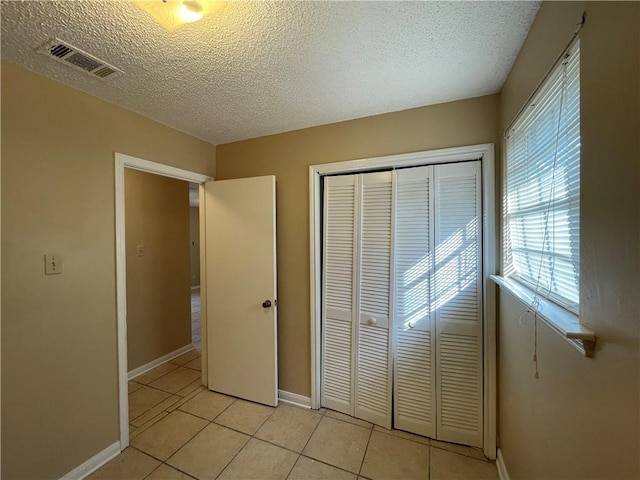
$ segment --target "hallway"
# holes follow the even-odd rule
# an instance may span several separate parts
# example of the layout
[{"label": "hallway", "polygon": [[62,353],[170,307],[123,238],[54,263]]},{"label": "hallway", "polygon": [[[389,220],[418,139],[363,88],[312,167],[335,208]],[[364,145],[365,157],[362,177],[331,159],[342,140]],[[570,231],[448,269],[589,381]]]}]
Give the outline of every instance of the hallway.
[{"label": "hallway", "polygon": [[200,286],[196,287],[192,287],[191,294],[191,320],[192,342],[195,349],[199,351],[201,350],[201,297]]}]

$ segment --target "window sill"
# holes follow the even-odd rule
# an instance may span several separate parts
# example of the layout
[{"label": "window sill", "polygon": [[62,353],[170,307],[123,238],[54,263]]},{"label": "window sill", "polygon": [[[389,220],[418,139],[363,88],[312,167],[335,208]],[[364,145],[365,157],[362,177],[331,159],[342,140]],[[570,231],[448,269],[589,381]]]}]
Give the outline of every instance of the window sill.
[{"label": "window sill", "polygon": [[[595,347],[596,337],[594,332],[580,324],[578,316],[554,303],[543,298],[539,298],[539,308],[537,313],[540,318],[554,330],[585,356],[592,357]],[[535,296],[533,291],[515,280],[509,278],[491,274],[490,278],[503,290],[511,295],[526,307],[530,306]]]}]

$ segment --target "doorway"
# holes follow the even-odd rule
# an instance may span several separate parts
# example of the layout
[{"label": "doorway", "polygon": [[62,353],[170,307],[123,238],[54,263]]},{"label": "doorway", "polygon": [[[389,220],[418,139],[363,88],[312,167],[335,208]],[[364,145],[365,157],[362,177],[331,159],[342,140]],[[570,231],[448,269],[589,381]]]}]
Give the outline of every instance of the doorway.
[{"label": "doorway", "polygon": [[198,183],[189,182],[189,234],[190,264],[191,308],[191,338],[194,348],[199,351],[201,350],[202,337],[201,326],[201,298],[200,275],[200,217],[199,212],[200,208],[199,187]]},{"label": "doorway", "polygon": [[[117,305],[119,407],[120,417],[120,450],[126,448],[129,444],[128,368],[127,351],[127,267],[125,225],[125,169],[130,169],[185,181],[201,185],[212,178],[204,175],[148,161],[115,152],[116,233],[116,271]],[[206,386],[207,378],[206,342],[201,344],[202,352],[202,381]],[[206,310],[206,301],[201,301],[201,311],[204,319]],[[206,322],[202,322],[201,327],[201,335],[206,336]],[[201,288],[205,288],[206,278],[201,275],[200,280]],[[201,225],[204,211],[200,209],[199,216]],[[203,194],[203,189],[200,185],[198,192],[201,199]],[[201,235],[204,229],[200,229]]]},{"label": "doorway", "polygon": [[189,184],[184,181],[133,169],[125,168],[125,206],[127,305],[127,345],[129,378],[133,379],[193,347],[191,308],[191,267],[189,255],[190,231],[190,209],[188,197]]},{"label": "doorway", "polygon": [[[495,208],[493,144],[481,145],[440,150],[320,165],[310,167],[311,298],[312,314],[311,319],[312,347],[312,407],[319,409],[323,395],[322,320],[324,315],[322,266],[323,256],[322,228],[323,178],[328,175],[338,175],[345,180],[350,174],[424,166],[430,166],[479,160],[482,180],[482,212],[478,215],[482,228],[482,238],[478,243],[482,266],[478,279],[482,291],[481,298],[480,314],[484,321],[479,339],[483,346],[478,362],[481,366],[479,375],[485,380],[480,387],[482,402],[479,413],[482,426],[478,434],[486,456],[494,459],[496,455],[495,438],[495,288],[488,278],[495,270],[496,237],[494,215]],[[353,372],[358,367],[356,351],[350,364]],[[383,387],[390,390],[391,379]],[[395,344],[391,342],[388,347],[390,352]],[[356,335],[359,329],[352,325]],[[360,324],[362,318],[353,324]]]}]

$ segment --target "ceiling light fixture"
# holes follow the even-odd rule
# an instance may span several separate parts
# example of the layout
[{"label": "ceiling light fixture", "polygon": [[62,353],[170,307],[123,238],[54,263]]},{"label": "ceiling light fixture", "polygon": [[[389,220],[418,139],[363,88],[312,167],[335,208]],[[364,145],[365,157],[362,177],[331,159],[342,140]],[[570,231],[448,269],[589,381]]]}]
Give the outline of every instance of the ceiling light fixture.
[{"label": "ceiling light fixture", "polygon": [[202,19],[204,15],[202,6],[195,1],[190,1],[188,0],[183,2],[178,11],[182,19],[185,23],[189,23],[197,21]]},{"label": "ceiling light fixture", "polygon": [[226,6],[226,2],[222,1],[208,0],[135,0],[134,4],[152,16],[154,20],[169,32],[173,32],[182,26],[187,23],[192,23],[201,20],[204,16],[220,10]]}]

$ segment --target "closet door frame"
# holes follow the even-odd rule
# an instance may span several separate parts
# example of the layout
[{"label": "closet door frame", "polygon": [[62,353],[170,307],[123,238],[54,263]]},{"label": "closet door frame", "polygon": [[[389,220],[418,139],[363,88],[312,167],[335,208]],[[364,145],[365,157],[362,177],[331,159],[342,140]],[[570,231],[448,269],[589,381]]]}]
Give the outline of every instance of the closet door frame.
[{"label": "closet door frame", "polygon": [[321,256],[322,250],[322,211],[321,182],[324,175],[360,173],[384,169],[420,166],[475,160],[481,160],[482,182],[482,250],[483,318],[483,403],[484,407],[483,438],[483,454],[490,459],[496,459],[496,409],[497,399],[496,376],[496,293],[495,284],[489,278],[497,272],[497,261],[498,237],[496,227],[496,214],[497,208],[495,186],[495,153],[493,144],[480,144],[470,146],[458,147],[316,165],[309,166],[310,247],[311,391],[310,405],[312,409],[320,409],[321,363],[321,322],[322,288],[321,274],[322,270]]}]

